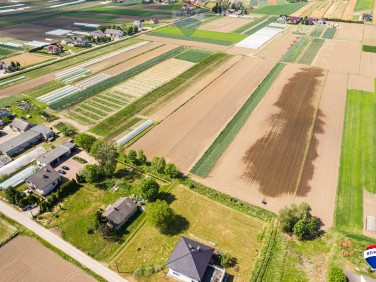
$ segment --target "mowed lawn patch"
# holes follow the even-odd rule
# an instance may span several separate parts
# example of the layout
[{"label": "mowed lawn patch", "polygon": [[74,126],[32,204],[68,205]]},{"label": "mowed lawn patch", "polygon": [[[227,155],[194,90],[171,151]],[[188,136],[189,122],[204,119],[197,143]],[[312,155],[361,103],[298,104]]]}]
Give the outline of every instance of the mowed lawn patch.
[{"label": "mowed lawn patch", "polygon": [[254,266],[258,258],[258,253],[261,247],[261,243],[257,239],[258,235],[262,232],[266,223],[245,215],[220,204],[189,190],[186,186],[181,185],[175,187],[169,192],[173,200],[171,207],[174,211],[188,227],[184,230],[180,231],[177,225],[176,230],[177,234],[171,235],[163,235],[154,227],[147,222],[137,233],[133,239],[127,244],[118,258],[109,265],[116,270],[115,261],[120,272],[132,272],[139,268],[154,265],[164,265],[182,235],[210,246],[209,242],[213,242],[217,244],[216,249],[222,252],[226,252],[237,259],[239,264],[234,268],[227,268],[226,272],[235,276],[236,281],[249,281]]},{"label": "mowed lawn patch", "polygon": [[374,118],[376,114],[376,94],[357,90],[349,90],[347,96],[344,129],[342,144],[341,158],[335,217],[335,226],[341,230],[348,232],[362,230],[363,216],[363,189],[376,194],[376,177],[375,173],[376,167],[376,126]]},{"label": "mowed lawn patch", "polygon": [[293,13],[298,10],[306,4],[305,2],[300,2],[300,3],[278,5],[274,5],[266,6],[256,9],[252,10],[252,13],[263,14],[274,15],[278,15],[285,14],[289,15]]},{"label": "mowed lawn patch", "polygon": [[357,0],[356,3],[355,9],[354,10],[355,12],[362,11],[366,11],[366,10],[370,11],[372,10],[374,5],[374,1],[372,0]]},{"label": "mowed lawn patch", "polygon": [[185,40],[196,41],[200,42],[216,44],[221,45],[231,45],[240,41],[247,37],[246,35],[233,33],[227,33],[211,31],[203,30],[199,30],[188,28],[184,28],[173,26],[169,26],[157,30],[149,35],[171,38]]},{"label": "mowed lawn patch", "polygon": [[316,38],[311,42],[311,43],[308,48],[298,62],[297,63],[310,65],[316,56],[318,52],[322,46],[325,40],[324,39]]},{"label": "mowed lawn patch", "polygon": [[223,154],[232,141],[243,126],[258,104],[267,92],[278,75],[285,65],[283,64],[277,64],[270,72],[237,113],[204,154],[191,170],[192,173],[202,177],[207,177],[210,172]]},{"label": "mowed lawn patch", "polygon": [[363,44],[362,48],[364,52],[367,52],[376,53],[376,46],[364,45]]}]

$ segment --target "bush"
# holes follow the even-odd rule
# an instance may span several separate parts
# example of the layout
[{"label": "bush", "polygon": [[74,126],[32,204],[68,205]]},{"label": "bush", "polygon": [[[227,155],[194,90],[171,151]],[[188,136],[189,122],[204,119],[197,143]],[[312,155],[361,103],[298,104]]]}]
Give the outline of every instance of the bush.
[{"label": "bush", "polygon": [[86,160],[80,157],[76,156],[75,155],[72,159],[82,164],[86,164],[88,162]]},{"label": "bush", "polygon": [[179,172],[175,165],[176,164],[170,163],[169,163],[165,166],[164,173],[167,175],[171,178],[177,178],[179,176]]},{"label": "bush", "polygon": [[66,137],[74,137],[77,133],[77,129],[72,126],[67,125],[61,122],[55,125],[55,127]]},{"label": "bush", "polygon": [[160,186],[159,185],[154,179],[149,177],[150,178],[145,178],[141,180],[139,185],[140,193],[143,198],[148,201],[153,201],[157,198]]},{"label": "bush", "polygon": [[329,276],[328,278],[329,282],[347,282],[348,280],[347,276],[344,273],[341,269],[336,267],[332,267],[329,272]]},{"label": "bush", "polygon": [[85,133],[79,133],[74,136],[74,140],[75,144],[88,152],[89,152],[92,146],[97,139],[92,135]]}]

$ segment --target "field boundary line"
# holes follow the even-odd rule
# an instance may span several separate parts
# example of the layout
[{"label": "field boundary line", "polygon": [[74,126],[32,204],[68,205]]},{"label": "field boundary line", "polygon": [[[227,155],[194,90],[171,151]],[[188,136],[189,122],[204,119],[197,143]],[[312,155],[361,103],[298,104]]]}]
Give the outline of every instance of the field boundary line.
[{"label": "field boundary line", "polygon": [[305,150],[303,159],[300,170],[295,189],[293,196],[292,202],[295,202],[297,192],[300,185],[301,180],[304,168],[306,165],[307,157],[310,146],[312,142],[313,135],[313,130],[317,120],[318,111],[320,106],[322,96],[329,72],[330,71],[327,71],[323,85],[322,89],[321,89],[314,115],[312,124],[311,125],[309,132],[309,140],[307,143],[306,149]]}]

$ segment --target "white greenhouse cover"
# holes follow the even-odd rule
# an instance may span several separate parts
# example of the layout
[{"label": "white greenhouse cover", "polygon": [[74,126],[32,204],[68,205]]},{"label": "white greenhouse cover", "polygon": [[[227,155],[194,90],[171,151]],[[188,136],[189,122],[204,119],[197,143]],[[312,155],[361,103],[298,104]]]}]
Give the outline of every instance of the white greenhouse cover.
[{"label": "white greenhouse cover", "polygon": [[1,189],[5,190],[10,187],[15,187],[19,185],[23,182],[25,181],[25,179],[33,174],[38,170],[37,166],[30,166],[8,179],[1,183],[0,186]]},{"label": "white greenhouse cover", "polygon": [[373,216],[367,216],[366,219],[366,230],[369,231],[376,232],[376,218]]},{"label": "white greenhouse cover", "polygon": [[148,120],[133,130],[116,142],[117,145],[120,146],[125,144],[131,140],[136,137],[152,125],[153,125],[154,122],[150,119]]},{"label": "white greenhouse cover", "polygon": [[45,148],[41,147],[37,147],[37,148],[24,155],[8,164],[0,168],[0,176],[12,174],[13,173],[36,160],[38,157],[46,153],[47,151]]},{"label": "white greenhouse cover", "polygon": [[238,43],[234,46],[239,47],[255,49],[258,49],[271,39],[278,34],[284,30],[282,29],[269,27],[265,27],[251,35]]}]

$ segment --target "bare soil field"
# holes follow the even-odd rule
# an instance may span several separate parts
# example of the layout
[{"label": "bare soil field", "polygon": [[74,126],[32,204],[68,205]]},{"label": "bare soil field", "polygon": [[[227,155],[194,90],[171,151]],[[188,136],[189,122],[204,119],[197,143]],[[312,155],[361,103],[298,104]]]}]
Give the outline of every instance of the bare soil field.
[{"label": "bare soil field", "polygon": [[332,1],[330,6],[327,10],[324,15],[325,18],[333,18],[334,14],[338,7],[340,2],[338,1]]},{"label": "bare soil field", "polygon": [[313,13],[312,11],[311,17],[322,18],[326,12],[329,8],[331,4],[331,2],[327,2],[325,3],[316,10]]},{"label": "bare soil field", "polygon": [[209,175],[209,178],[198,180],[221,191],[257,205],[262,205],[261,201],[265,196],[268,203],[266,208],[276,212],[281,208],[291,203],[296,193],[301,194],[297,191],[298,183],[316,112],[316,108],[325,78],[325,71],[319,69],[294,65],[287,65],[279,75],[266,95],[256,108],[248,120]]},{"label": "bare soil field", "polygon": [[344,11],[345,11],[348,4],[348,1],[340,1],[338,6],[334,13],[333,14],[331,18],[334,18],[339,19],[343,17]]},{"label": "bare soil field", "polygon": [[167,38],[154,36],[150,36],[145,34],[141,34],[138,38],[145,40],[151,41],[155,41],[163,43],[189,46],[199,48],[212,50],[217,51],[225,51],[230,48],[230,46],[226,46],[214,44],[200,42],[183,40],[177,39]]},{"label": "bare soil field", "polygon": [[324,230],[332,225],[333,219],[340,161],[341,146],[342,134],[346,100],[348,75],[343,73],[333,72],[329,72],[327,76],[323,90],[310,144],[307,154],[298,189],[298,194],[295,201],[299,203],[304,202],[308,202],[312,208],[313,213],[321,219],[324,224]]},{"label": "bare soil field", "polygon": [[360,74],[366,76],[376,77],[376,53],[364,52],[362,52],[361,55],[360,70]]},{"label": "bare soil field", "polygon": [[357,41],[361,42],[363,38],[363,29],[365,25],[361,24],[357,24],[345,23],[341,22],[340,24],[339,22],[340,27],[337,32],[337,34],[336,39],[340,40],[341,39],[352,41]]},{"label": "bare soil field", "polygon": [[69,29],[73,28],[79,30],[79,28],[78,27],[73,25],[73,23],[77,22],[81,22],[95,24],[101,24],[101,20],[94,18],[81,18],[66,16],[60,16],[58,17],[33,22],[34,25],[51,27],[50,28],[51,30],[57,28],[69,28]]},{"label": "bare soil field", "polygon": [[48,74],[29,81],[19,83],[1,90],[0,91],[0,96],[11,96],[27,90],[41,85],[50,81],[54,79],[54,75],[52,74]]},{"label": "bare soil field", "polygon": [[349,73],[358,74],[359,70],[361,54],[361,44],[356,42],[343,41],[331,40],[326,40],[313,61],[312,66],[320,67],[320,68],[342,72]]},{"label": "bare soil field", "polygon": [[363,44],[366,45],[376,46],[376,26],[374,25],[365,25],[364,27],[363,40]]},{"label": "bare soil field", "polygon": [[161,121],[165,119],[177,109],[178,109],[203,90],[214,81],[221,75],[230,68],[242,58],[239,56],[234,56],[229,60],[222,65],[212,70],[213,71],[202,77],[192,85],[184,90],[182,93],[171,101],[159,108],[153,113],[149,116],[152,120]]},{"label": "bare soil field", "polygon": [[313,6],[316,5],[316,2],[309,2],[309,3],[305,5],[301,8],[292,14],[290,15],[293,16],[301,16],[302,14]]},{"label": "bare soil field", "polygon": [[226,50],[226,53],[233,55],[238,55],[251,56],[257,52],[258,50],[256,49],[246,48],[234,46]]},{"label": "bare soil field", "polygon": [[347,5],[345,10],[342,16],[342,19],[347,20],[352,20],[353,16],[354,8],[355,10],[356,0],[349,0],[348,5]]},{"label": "bare soil field", "polygon": [[289,34],[288,36],[284,37],[284,39],[277,42],[278,41],[273,41],[274,45],[269,49],[267,51],[266,55],[264,55],[264,58],[271,60],[279,61],[282,57],[293,45],[300,37],[299,35],[293,34]]},{"label": "bare soil field", "polygon": [[3,59],[2,61],[9,63],[12,61],[19,62],[22,68],[41,63],[46,61],[52,59],[52,57],[45,56],[31,53],[24,53],[11,57]]},{"label": "bare soil field", "polygon": [[199,27],[198,29],[221,32],[230,32],[239,27],[251,21],[247,19],[237,18],[226,17],[222,17],[217,20],[211,21]]},{"label": "bare soil field", "polygon": [[66,261],[55,253],[45,247],[34,238],[18,236],[0,248],[0,264],[1,280],[6,281],[59,281],[63,282],[70,281],[96,281],[96,280],[74,265]]},{"label": "bare soil field", "polygon": [[361,90],[369,92],[374,92],[375,85],[374,78],[370,77],[352,74],[350,74],[349,77],[348,81],[348,85],[347,87],[348,89],[352,89]]},{"label": "bare soil field", "polygon": [[150,158],[154,156],[165,156],[168,161],[173,161],[182,172],[188,172],[243,104],[272,68],[274,64],[273,62],[251,57],[245,57],[192,99],[144,136],[133,145],[130,149],[143,149],[146,155]]},{"label": "bare soil field", "polygon": [[24,40],[28,40],[33,41],[31,40],[44,41],[47,37],[49,38],[56,39],[60,39],[59,37],[45,34],[45,32],[51,31],[54,28],[47,26],[32,24],[28,24],[24,23],[26,24],[20,24],[6,27],[2,27],[0,30],[0,36],[6,36],[20,39]]},{"label": "bare soil field", "polygon": [[376,194],[369,193],[366,189],[363,189],[363,234],[371,237],[376,238],[376,234],[372,232],[366,231],[366,217],[368,216],[372,216],[376,217],[376,213],[375,209],[376,203]]},{"label": "bare soil field", "polygon": [[162,45],[161,43],[153,42],[150,43],[137,48],[118,55],[87,67],[85,68],[93,72],[97,72],[104,69],[108,68],[118,63],[126,60],[135,56],[139,55],[152,49],[154,49]]}]

